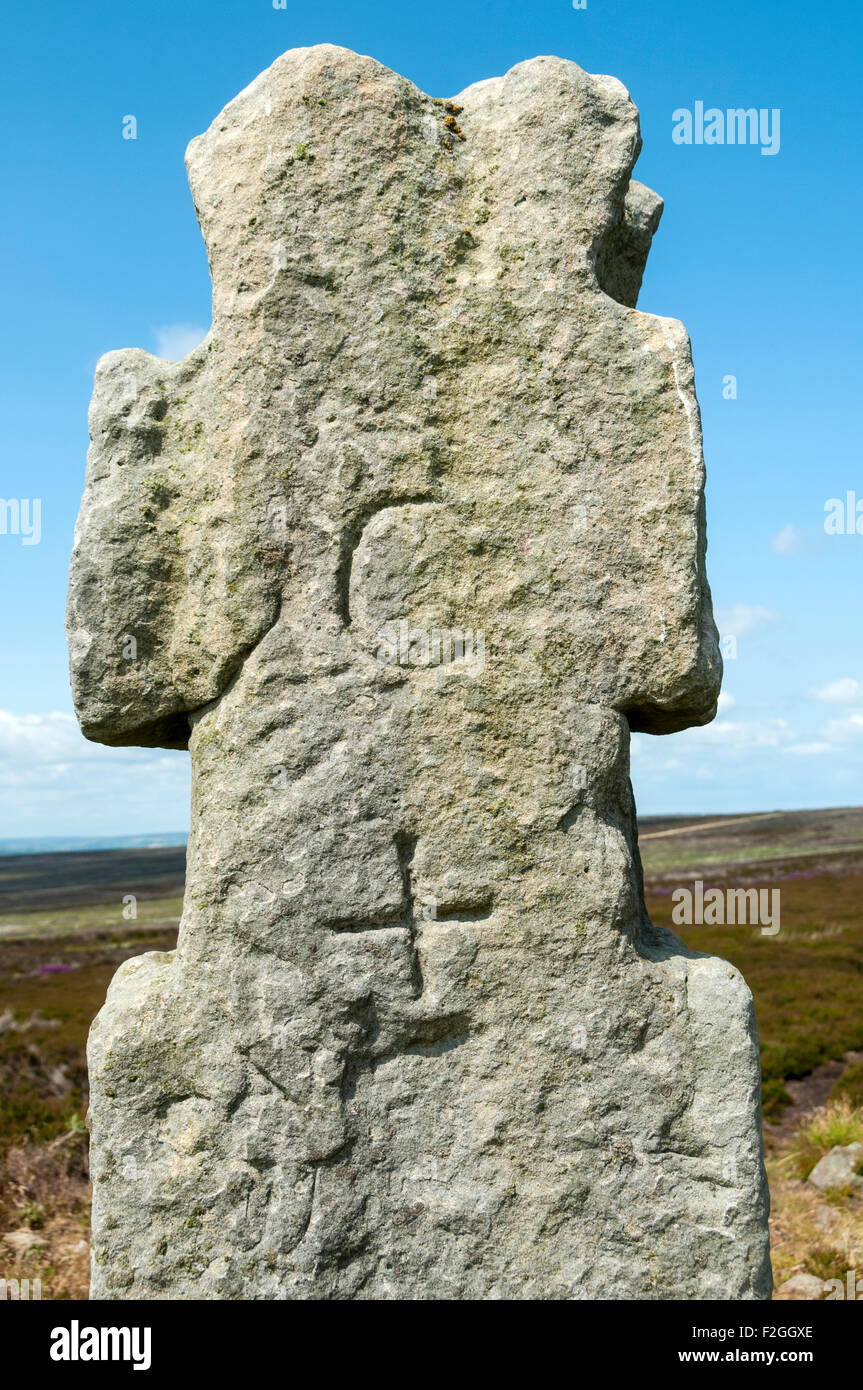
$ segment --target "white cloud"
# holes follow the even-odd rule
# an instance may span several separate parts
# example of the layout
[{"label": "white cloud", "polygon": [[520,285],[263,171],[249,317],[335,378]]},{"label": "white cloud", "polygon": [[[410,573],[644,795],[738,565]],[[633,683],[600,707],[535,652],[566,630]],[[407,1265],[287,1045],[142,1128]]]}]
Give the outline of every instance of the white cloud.
[{"label": "white cloud", "polygon": [[62,712],[17,715],[0,709],[0,837],[64,834],[127,834],[168,832],[184,828],[188,822],[190,762],[187,754],[167,749],[111,748],[85,740],[72,713]]},{"label": "white cloud", "polygon": [[[801,737],[801,731],[782,717],[775,717],[749,720],[717,719],[711,724],[689,728],[674,735],[673,740],[678,756],[698,758],[710,752],[716,758],[748,762],[753,756],[764,755],[766,772],[771,765],[770,760],[788,753],[797,756],[815,756],[833,751],[832,739],[853,736],[863,732],[863,714],[854,713],[848,720],[834,721],[816,739]],[[668,746],[666,739],[652,739],[640,734],[639,758],[645,770],[661,764],[669,767]]]},{"label": "white cloud", "polygon": [[782,615],[776,611],[765,607],[748,605],[738,603],[717,611],[717,622],[722,635],[732,635],[739,638],[778,624],[782,621]]},{"label": "white cloud", "polygon": [[854,712],[843,718],[829,721],[824,729],[824,733],[827,738],[839,742],[844,742],[849,739],[863,737],[863,712]]},{"label": "white cloud", "polygon": [[[833,705],[833,720],[813,719],[813,706],[803,701],[785,717],[746,696],[747,715],[738,713],[731,698],[722,701],[721,715],[711,724],[693,727],[665,737],[633,735],[632,782],[640,814],[746,812],[784,805],[787,809],[848,804],[859,801],[859,788],[863,779],[863,705]],[[851,695],[851,686],[845,682],[833,682],[840,694]]]},{"label": "white cloud", "polygon": [[30,714],[19,716],[0,710],[0,778],[5,765],[16,762],[23,765],[57,763],[65,759],[79,757],[96,749],[96,745],[90,744],[82,737],[73,714],[54,712],[41,715]]},{"label": "white cloud", "polygon": [[863,684],[853,678],[845,677],[829,683],[823,687],[812,692],[817,699],[830,703],[853,704],[863,700]]},{"label": "white cloud", "polygon": [[156,355],[170,361],[180,361],[202,342],[209,330],[193,323],[176,323],[158,327],[153,331],[156,342]]},{"label": "white cloud", "polygon": [[[699,756],[713,749],[723,757],[750,754],[753,750],[784,749],[798,738],[796,732],[783,718],[775,717],[749,721],[718,718],[710,724],[688,728],[673,735],[671,739],[641,734],[632,734],[631,752],[652,770],[670,771],[679,765],[684,767],[691,757]],[[676,752],[678,762],[671,753],[672,746]],[[733,704],[733,696],[727,699]]]},{"label": "white cloud", "polygon": [[730,752],[745,752],[759,748],[778,748],[785,744],[793,737],[793,733],[786,721],[780,718],[769,718],[750,722],[719,719],[710,724],[693,728],[682,732],[679,738],[695,745],[722,745]]},{"label": "white cloud", "polygon": [[791,555],[799,553],[803,548],[803,535],[790,523],[771,538],[771,548],[774,553],[785,555]]},{"label": "white cloud", "polygon": [[734,696],[727,692],[723,691],[719,694],[718,701],[718,712],[722,713],[729,711],[735,707],[736,703]]}]

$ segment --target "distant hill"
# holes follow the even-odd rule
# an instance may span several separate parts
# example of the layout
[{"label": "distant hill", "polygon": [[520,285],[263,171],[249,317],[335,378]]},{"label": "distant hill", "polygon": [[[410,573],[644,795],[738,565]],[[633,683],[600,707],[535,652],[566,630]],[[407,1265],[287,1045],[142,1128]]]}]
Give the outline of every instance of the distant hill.
[{"label": "distant hill", "polygon": [[106,903],[129,893],[142,900],[182,896],[184,887],[186,852],[185,843],[138,847],[133,841],[120,849],[94,849],[47,853],[7,853],[0,858],[0,918],[11,912],[64,909]]},{"label": "distant hill", "polygon": [[48,837],[28,837],[0,839],[0,856],[108,850],[132,848],[147,848],[171,846],[185,846],[188,834],[178,832],[135,836],[93,837],[72,836]]},{"label": "distant hill", "polygon": [[863,873],[863,807],[847,807],[720,816],[682,817],[646,817],[639,820],[639,845],[645,877],[649,881],[679,881],[681,875],[693,877],[732,875],[739,884],[756,878],[761,882],[798,875]]}]

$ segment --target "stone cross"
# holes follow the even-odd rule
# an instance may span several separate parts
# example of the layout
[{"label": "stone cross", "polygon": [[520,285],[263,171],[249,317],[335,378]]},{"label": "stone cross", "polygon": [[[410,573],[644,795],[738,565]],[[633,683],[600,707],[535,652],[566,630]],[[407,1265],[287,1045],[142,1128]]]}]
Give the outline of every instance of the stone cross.
[{"label": "stone cross", "polygon": [[84,734],[103,743],[190,749],[194,777],[188,879],[177,951],[138,956],[119,969],[90,1037],[94,1297],[292,1299],[749,1299],[770,1297],[757,1049],[749,991],[727,963],[693,952],[646,917],[628,770],[629,730],[667,733],[714,717],[721,670],[705,570],[702,448],[688,339],[681,324],[634,308],[661,200],[630,177],[640,146],[637,112],[623,85],[553,57],[535,58],[442,102],[367,57],[327,45],[287,52],[238,96],[188,149],[187,166],[213,278],[213,325],[204,343],[178,364],[135,350],[108,353],[97,366],[87,481],[73,556],[68,626],[76,704]]}]

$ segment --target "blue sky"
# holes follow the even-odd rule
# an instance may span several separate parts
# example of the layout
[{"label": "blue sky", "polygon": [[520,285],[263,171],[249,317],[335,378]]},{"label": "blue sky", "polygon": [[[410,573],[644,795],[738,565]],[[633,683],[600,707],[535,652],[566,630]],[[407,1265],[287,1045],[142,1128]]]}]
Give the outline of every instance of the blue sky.
[{"label": "blue sky", "polygon": [[[863,802],[863,670],[860,611],[863,535],[825,535],[824,502],[863,489],[859,414],[861,181],[858,95],[863,24],[859,4],[734,0],[710,6],[658,0],[591,0],[577,11],[570,0],[465,0],[453,7],[376,3],[273,6],[272,0],[70,5],[50,2],[7,12],[1,174],[7,210],[0,227],[4,280],[2,497],[42,499],[41,540],[0,534],[4,640],[0,698],[0,835],[133,834],[183,830],[188,818],[188,755],[88,746],[72,718],[62,626],[68,559],[84,474],[86,414],[96,359],[112,347],[139,346],[176,357],[202,337],[209,323],[210,283],[182,163],[185,146],[243,86],[285,49],[327,40],[370,54],[442,97],[539,53],[555,53],[624,81],[640,109],[645,144],[636,174],[664,197],[667,207],[650,257],[639,308],[683,319],[692,337],[708,468],[709,571],[722,631],[737,638],[737,656],[727,662],[721,715],[710,728],[633,741],[633,782],[642,813],[715,812],[852,804]],[[768,157],[756,146],[674,144],[672,113],[700,101],[707,107],[781,110],[781,149]],[[123,117],[136,116],[138,139],[122,139]],[[737,399],[723,399],[723,378],[737,377]]]}]

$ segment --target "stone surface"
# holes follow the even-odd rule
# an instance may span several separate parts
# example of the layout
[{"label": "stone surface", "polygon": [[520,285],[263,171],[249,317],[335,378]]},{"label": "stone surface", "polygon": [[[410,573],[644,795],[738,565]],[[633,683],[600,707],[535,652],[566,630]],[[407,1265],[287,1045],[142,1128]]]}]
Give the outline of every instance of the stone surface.
[{"label": "stone surface", "polygon": [[858,1142],[843,1146],[836,1146],[816,1164],[809,1176],[808,1181],[816,1187],[822,1190],[840,1187],[863,1186],[860,1170],[863,1165],[863,1143]]},{"label": "stone surface", "polygon": [[178,951],[137,957],[120,968],[90,1035],[94,1297],[765,1299],[770,1291],[756,1037],[749,993],[736,971],[651,925],[644,909],[628,763],[630,728],[662,733],[713,718],[721,669],[705,571],[702,450],[688,339],[680,323],[633,309],[661,201],[629,177],[640,147],[637,113],[623,86],[555,58],[534,58],[443,103],[369,59],[326,45],[284,54],[191,143],[186,161],[213,277],[213,328],[203,344],[178,365],[135,350],[109,353],[97,367],[87,482],[73,558],[68,627],[76,704],[85,734],[102,742],[190,747],[194,818]]},{"label": "stone surface", "polygon": [[825,1281],[813,1275],[804,1272],[795,1275],[780,1286],[777,1291],[778,1298],[805,1301],[819,1300],[823,1297],[825,1290]]}]

